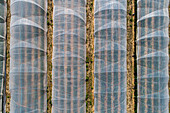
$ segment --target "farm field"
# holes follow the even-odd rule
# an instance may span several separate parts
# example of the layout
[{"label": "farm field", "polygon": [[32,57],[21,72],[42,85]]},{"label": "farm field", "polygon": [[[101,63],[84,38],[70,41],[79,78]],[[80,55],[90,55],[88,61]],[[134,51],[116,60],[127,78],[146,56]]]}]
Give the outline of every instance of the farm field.
[{"label": "farm field", "polygon": [[[137,0],[127,0],[127,113],[137,113],[137,66],[136,58],[137,60],[136,53],[136,31],[137,27],[136,23],[137,19],[137,6],[136,4]],[[93,113],[94,111],[94,73],[94,42],[94,0],[87,0],[86,11],[86,112],[89,113]],[[53,44],[52,39],[53,41],[53,2],[52,0],[48,0],[48,6],[47,19],[48,17],[47,23],[48,27],[47,40],[47,61],[48,65],[47,78],[48,81],[47,86],[47,112],[50,113],[52,109],[52,100],[51,102],[52,96],[52,60]],[[10,0],[7,0],[7,9],[8,7],[7,16],[7,60],[6,71],[7,69],[6,76],[7,76],[6,81],[6,108],[6,112],[9,113],[10,109],[10,97],[9,86],[10,56],[9,52],[10,48],[10,16],[11,18],[10,9]],[[169,84],[169,91],[170,89],[170,82]],[[169,53],[170,51],[170,45],[169,47]],[[170,7],[169,10],[170,12]]]}]

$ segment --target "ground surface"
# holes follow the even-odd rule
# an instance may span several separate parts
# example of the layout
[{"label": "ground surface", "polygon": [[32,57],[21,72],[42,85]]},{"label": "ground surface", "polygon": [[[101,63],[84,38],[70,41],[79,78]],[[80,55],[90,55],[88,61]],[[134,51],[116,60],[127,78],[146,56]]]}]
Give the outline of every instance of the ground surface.
[{"label": "ground surface", "polygon": [[89,113],[93,113],[94,111],[94,94],[93,96],[94,90],[94,73],[93,75],[94,69],[94,53],[93,55],[94,51],[94,0],[87,0],[87,6],[86,10],[87,14],[85,15],[87,15],[86,22],[86,94],[87,92],[86,97],[86,112]]},{"label": "ground surface", "polygon": [[7,0],[7,58],[6,73],[6,99],[7,97],[6,102],[6,112],[9,113],[10,109],[10,99],[9,84],[9,78],[10,64],[10,56],[9,52],[10,46],[10,16],[11,18],[10,9],[10,0]]},{"label": "ground surface", "polygon": [[137,71],[135,66],[136,56],[135,49],[136,51],[135,44],[135,36],[136,38],[135,29],[135,19],[136,19],[134,14],[135,12],[135,0],[127,0],[127,113],[135,113],[135,91],[138,91],[136,90],[135,89],[135,82],[134,84],[135,80],[136,72]]},{"label": "ground surface", "polygon": [[50,113],[51,113],[52,107],[52,99],[51,101],[52,97],[52,57],[53,45],[52,41],[53,43],[53,0],[48,0],[48,5],[47,20],[48,29],[47,36],[47,83],[48,81],[47,86],[47,112]]}]

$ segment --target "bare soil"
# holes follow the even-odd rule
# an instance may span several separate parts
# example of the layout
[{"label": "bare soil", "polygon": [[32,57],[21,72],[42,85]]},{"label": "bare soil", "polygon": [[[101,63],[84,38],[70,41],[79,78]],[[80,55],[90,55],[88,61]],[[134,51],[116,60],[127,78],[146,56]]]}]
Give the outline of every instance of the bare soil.
[{"label": "bare soil", "polygon": [[135,113],[135,90],[138,91],[135,88],[135,76],[137,76],[136,74],[135,63],[136,59],[135,46],[135,39],[136,41],[135,36],[136,38],[135,33],[135,14],[134,16],[135,12],[135,0],[127,0],[127,113]]},{"label": "bare soil", "polygon": [[47,36],[47,113],[51,113],[52,111],[52,60],[53,44],[53,0],[48,0],[48,5],[47,20],[48,29]]},{"label": "bare soil", "polygon": [[87,0],[86,13],[86,112],[89,113],[93,113],[94,111],[94,53],[93,55],[94,51],[94,0]]},{"label": "bare soil", "polygon": [[7,0],[7,54],[6,59],[7,57],[6,64],[6,113],[9,113],[10,111],[10,99],[9,84],[9,78],[10,64],[10,56],[9,52],[10,48],[10,21],[11,17],[10,10],[10,0]]}]

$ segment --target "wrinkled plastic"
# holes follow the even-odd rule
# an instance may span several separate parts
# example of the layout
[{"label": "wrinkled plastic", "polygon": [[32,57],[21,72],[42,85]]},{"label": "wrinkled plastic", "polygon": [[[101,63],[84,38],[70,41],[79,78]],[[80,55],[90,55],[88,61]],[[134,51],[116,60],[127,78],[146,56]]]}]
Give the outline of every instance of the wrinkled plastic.
[{"label": "wrinkled plastic", "polygon": [[46,54],[47,48],[47,14],[46,16],[47,10],[47,0],[11,0],[11,17],[10,32],[11,36],[10,41],[10,86],[11,97],[10,108],[10,113],[46,113],[47,107],[46,86],[47,88],[47,58]]},{"label": "wrinkled plastic", "polygon": [[95,37],[95,51],[94,55],[95,59],[94,63],[95,67],[94,71],[95,79],[94,83],[95,85],[94,90],[95,104],[94,102],[95,109],[95,113],[126,113],[126,31],[127,33],[126,26],[126,14],[127,10],[126,5],[127,5],[126,0],[95,0],[95,31],[94,29]]},{"label": "wrinkled plastic", "polygon": [[52,113],[85,113],[86,111],[86,104],[85,100],[86,94],[86,43],[86,0],[53,0],[54,4],[53,21],[54,26],[53,35],[53,56],[52,60],[53,66],[52,83],[53,81],[52,96]]},{"label": "wrinkled plastic", "polygon": [[7,11],[6,0],[0,0],[0,112],[2,112],[4,104],[3,106],[3,99],[5,95],[4,94],[4,89],[5,83],[4,85],[4,80],[6,76],[5,75],[5,66],[6,60],[5,62],[6,52],[6,17]]},{"label": "wrinkled plastic", "polygon": [[169,103],[168,83],[169,79],[168,68],[169,57],[168,53],[169,35],[168,29],[169,21],[169,14],[168,10],[169,0],[138,0],[138,20],[137,22],[138,26],[137,33],[138,31],[137,38],[137,60],[138,82],[138,113],[169,113],[169,107],[168,103]]}]

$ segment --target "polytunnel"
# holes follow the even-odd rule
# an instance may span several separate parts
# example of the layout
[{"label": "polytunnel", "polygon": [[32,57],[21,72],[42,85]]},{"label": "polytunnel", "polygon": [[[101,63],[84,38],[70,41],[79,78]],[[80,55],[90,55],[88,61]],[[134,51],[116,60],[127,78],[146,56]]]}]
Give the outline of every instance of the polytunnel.
[{"label": "polytunnel", "polygon": [[47,110],[47,99],[46,95],[47,79],[47,62],[46,58],[47,40],[47,14],[46,16],[47,10],[47,0],[11,0],[11,15],[10,34],[11,36],[10,43],[10,91],[11,95],[10,110],[11,113],[45,113]]},{"label": "polytunnel", "polygon": [[86,94],[86,43],[86,0],[53,0],[54,4],[54,10],[53,21],[54,25],[53,34],[53,56],[52,60],[53,68],[52,79],[53,83],[52,94],[52,113],[72,113],[85,113],[86,111],[86,104],[85,100]]},{"label": "polytunnel", "polygon": [[5,102],[5,95],[4,91],[5,93],[4,89],[5,91],[5,86],[4,82],[6,78],[5,68],[6,64],[5,66],[6,62],[5,58],[6,56],[6,15],[7,11],[6,0],[0,0],[0,112],[3,112],[4,111],[5,113],[3,105],[4,107],[5,105],[4,106]]},{"label": "polytunnel", "polygon": [[169,78],[168,69],[169,56],[168,54],[169,34],[168,30],[169,20],[169,14],[168,10],[169,0],[138,0],[137,5],[138,3],[138,19],[137,24],[138,22],[137,30],[138,34],[137,35],[137,61],[138,83],[138,113],[169,113],[169,107],[168,102],[169,104],[168,82]]},{"label": "polytunnel", "polygon": [[126,6],[127,6],[126,0],[95,0],[95,14],[94,12],[95,20],[95,28],[94,32],[95,38],[94,45],[95,49],[94,56],[95,59],[94,64],[95,69],[94,70],[94,74],[95,78],[94,83],[94,101],[95,99],[94,107],[95,113],[126,113],[126,31],[127,33],[126,26],[126,14],[127,10]]}]

